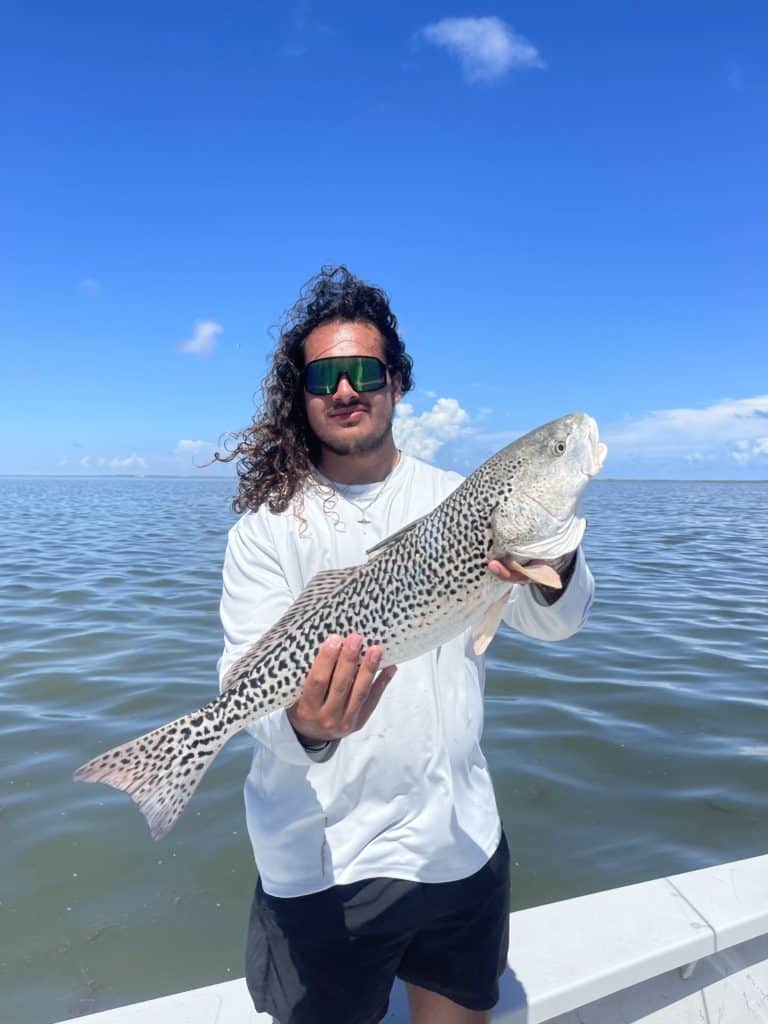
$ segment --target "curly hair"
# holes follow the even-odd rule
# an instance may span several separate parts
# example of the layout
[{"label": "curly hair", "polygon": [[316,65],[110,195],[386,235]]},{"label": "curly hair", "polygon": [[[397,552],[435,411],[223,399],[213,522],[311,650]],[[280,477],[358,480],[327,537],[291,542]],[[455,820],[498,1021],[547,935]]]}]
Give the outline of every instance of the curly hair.
[{"label": "curly hair", "polygon": [[412,363],[398,330],[397,320],[390,308],[388,296],[381,290],[355,277],[344,265],[324,267],[302,287],[298,300],[285,315],[270,369],[261,386],[263,404],[249,427],[230,437],[237,441],[236,447],[223,456],[216,452],[213,459],[223,462],[239,459],[237,466],[239,489],[232,502],[234,512],[255,511],[266,502],[273,513],[284,512],[309,475],[318,454],[318,443],[307,422],[301,374],[304,368],[304,343],[308,335],[320,325],[337,320],[368,323],[377,328],[384,340],[386,365],[391,375],[399,374],[401,394],[413,388]]}]

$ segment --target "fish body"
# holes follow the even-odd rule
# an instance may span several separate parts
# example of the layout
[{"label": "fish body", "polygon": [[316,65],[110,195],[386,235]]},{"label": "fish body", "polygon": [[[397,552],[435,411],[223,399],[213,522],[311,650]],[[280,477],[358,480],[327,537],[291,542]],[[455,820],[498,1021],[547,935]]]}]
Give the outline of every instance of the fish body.
[{"label": "fish body", "polygon": [[488,572],[489,559],[503,559],[542,582],[559,585],[551,567],[525,567],[528,560],[544,553],[549,560],[578,547],[586,524],[575,512],[583,486],[601,467],[606,452],[593,418],[578,412],[561,418],[534,430],[489,458],[435,509],[370,549],[366,564],[318,573],[295,603],[225,674],[222,694],[198,710],[105,753],[79,768],[73,777],[78,781],[103,782],[129,793],[146,818],[154,839],[167,834],[188,802],[209,764],[230,737],[268,712],[295,704],[320,646],[329,634],[360,633],[366,645],[382,647],[381,668],[417,657],[472,627],[476,652],[484,651],[497,629],[511,586]]}]

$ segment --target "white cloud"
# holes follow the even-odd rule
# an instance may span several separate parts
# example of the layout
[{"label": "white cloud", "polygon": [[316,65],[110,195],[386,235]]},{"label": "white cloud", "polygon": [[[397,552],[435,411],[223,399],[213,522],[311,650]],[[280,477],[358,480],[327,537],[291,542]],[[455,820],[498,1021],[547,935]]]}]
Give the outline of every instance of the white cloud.
[{"label": "white cloud", "polygon": [[440,397],[430,410],[416,416],[412,405],[404,402],[398,403],[393,429],[396,442],[404,451],[430,462],[446,441],[456,438],[468,422],[469,418],[467,413],[454,398]]},{"label": "white cloud", "polygon": [[735,450],[731,452],[731,457],[740,465],[745,465],[754,459],[758,459],[768,455],[768,436],[756,438],[753,442],[743,440],[736,443]]},{"label": "white cloud", "polygon": [[190,458],[194,464],[199,465],[195,461],[195,456],[202,456],[203,460],[208,460],[212,459],[217,446],[211,442],[203,440],[181,439],[178,442],[173,452],[173,456]]},{"label": "white cloud", "polygon": [[138,468],[142,468],[146,467],[146,460],[135,453],[130,454],[132,455],[121,457],[116,456],[111,458],[100,456],[99,457],[88,455],[84,456],[79,460],[79,464],[85,469],[92,469],[97,468],[102,469],[106,467],[115,469]]},{"label": "white cloud", "polygon": [[466,80],[470,82],[495,80],[513,69],[542,68],[546,66],[535,46],[522,36],[516,33],[502,20],[496,17],[448,17],[428,25],[421,30],[421,35],[427,42],[445,49],[459,59]]},{"label": "white cloud", "polygon": [[768,394],[740,399],[725,399],[704,408],[677,408],[653,411],[641,417],[608,427],[604,432],[610,455],[637,458],[680,457],[691,461],[706,461],[725,457],[743,465],[752,460],[768,457]]},{"label": "white cloud", "polygon": [[[608,476],[614,466],[618,476],[643,474],[669,476],[690,474],[730,476],[735,467],[763,477],[768,471],[768,394],[738,399],[725,399],[700,408],[682,407],[656,410],[615,424],[601,423],[601,435],[608,447]],[[409,453],[463,473],[470,473],[485,459],[536,426],[536,422],[521,422],[506,428],[496,410],[481,406],[470,416],[455,398],[439,398],[429,410],[417,415],[412,405],[402,401],[396,408],[394,434],[397,444]]]},{"label": "white cloud", "polygon": [[178,351],[208,356],[216,345],[216,339],[223,331],[223,326],[213,321],[196,321],[193,337],[185,341],[178,347]]},{"label": "white cloud", "polygon": [[183,439],[178,442],[173,454],[175,455],[192,454],[196,454],[204,450],[206,451],[213,450],[215,446],[211,442],[200,440]]},{"label": "white cloud", "polygon": [[130,456],[124,457],[113,457],[108,463],[111,468],[142,468],[146,466],[146,460],[133,452]]},{"label": "white cloud", "polygon": [[81,290],[91,295],[99,294],[101,290],[101,284],[97,279],[90,277],[80,280],[80,286]]}]

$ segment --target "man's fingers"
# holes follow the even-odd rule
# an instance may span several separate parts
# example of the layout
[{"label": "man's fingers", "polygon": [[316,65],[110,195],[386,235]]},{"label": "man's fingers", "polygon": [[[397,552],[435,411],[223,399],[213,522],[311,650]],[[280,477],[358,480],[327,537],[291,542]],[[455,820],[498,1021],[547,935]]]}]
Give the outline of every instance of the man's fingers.
[{"label": "man's fingers", "polygon": [[358,634],[351,634],[344,642],[339,653],[332,675],[325,699],[324,710],[326,716],[335,717],[343,715],[347,703],[347,699],[358,672],[360,655],[362,644],[362,637]]},{"label": "man's fingers", "polygon": [[387,686],[397,671],[397,665],[391,665],[381,671],[372,684],[369,691],[367,700],[359,712],[356,727],[361,729],[373,713]]},{"label": "man's fingers", "polygon": [[301,697],[301,703],[306,709],[314,711],[319,710],[325,702],[330,684],[342,647],[342,638],[336,635],[330,635],[321,646],[305,681]]},{"label": "man's fingers", "polygon": [[527,584],[531,582],[530,578],[519,572],[508,568],[502,561],[493,559],[488,564],[488,569],[490,573],[505,582]]},{"label": "man's fingers", "polygon": [[[489,560],[488,571],[493,575],[505,582],[516,583],[525,585],[534,582],[559,589],[561,588],[563,573],[567,573],[573,564],[575,552],[571,552],[558,558],[550,560],[537,558],[531,559],[525,562],[525,572],[517,571],[523,567],[509,558]],[[550,575],[548,570],[554,570]]]},{"label": "man's fingers", "polygon": [[381,660],[383,649],[379,646],[374,646],[368,649],[360,665],[348,698],[345,715],[347,725],[356,728],[357,715],[368,699],[370,690]]},{"label": "man's fingers", "polygon": [[309,739],[342,737],[360,728],[370,716],[377,704],[386,686],[396,670],[393,665],[376,675],[384,650],[379,646],[370,647],[361,660],[363,638],[358,634],[352,634],[343,641],[337,636],[331,636],[322,644],[314,663],[307,676],[300,700],[289,711],[289,719],[297,732]]}]

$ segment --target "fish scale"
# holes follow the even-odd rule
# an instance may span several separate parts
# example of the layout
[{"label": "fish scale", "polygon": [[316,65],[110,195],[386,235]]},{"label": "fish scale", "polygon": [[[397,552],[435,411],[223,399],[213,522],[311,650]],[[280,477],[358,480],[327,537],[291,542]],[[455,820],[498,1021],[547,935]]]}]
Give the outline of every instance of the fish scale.
[{"label": "fish scale", "polygon": [[[578,498],[589,478],[600,470],[605,454],[594,419],[578,412],[544,425],[493,455],[430,513],[371,548],[364,565],[318,573],[295,603],[225,674],[222,694],[194,712],[94,758],[74,773],[76,781],[103,782],[128,793],[144,814],[154,839],[164,836],[177,820],[216,754],[231,736],[269,712],[295,703],[323,640],[329,635],[359,633],[364,639],[363,652],[374,644],[383,648],[381,668],[417,657],[473,627],[476,651],[481,654],[497,629],[511,585],[488,573],[489,558],[516,559],[545,546],[551,559],[576,548],[585,525],[575,514]],[[549,579],[545,571],[513,563],[533,579]]]}]

